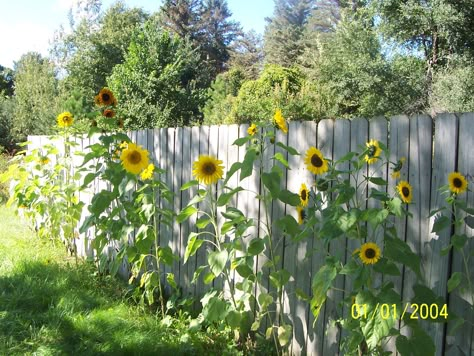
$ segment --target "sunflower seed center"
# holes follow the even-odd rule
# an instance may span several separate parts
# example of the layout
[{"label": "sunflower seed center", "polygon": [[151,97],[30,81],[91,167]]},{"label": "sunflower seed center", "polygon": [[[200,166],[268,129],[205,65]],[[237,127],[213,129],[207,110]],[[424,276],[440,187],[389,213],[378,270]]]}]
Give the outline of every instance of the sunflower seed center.
[{"label": "sunflower seed center", "polygon": [[402,193],[404,197],[408,197],[410,193],[409,188],[407,187],[403,187],[402,189]]},{"label": "sunflower seed center", "polygon": [[311,163],[314,167],[318,167],[318,168],[322,166],[323,165],[323,161],[322,160],[317,154],[313,154],[311,158]]},{"label": "sunflower seed center", "polygon": [[105,93],[103,93],[102,96],[102,101],[105,102],[109,102],[110,98],[109,94]]},{"label": "sunflower seed center", "polygon": [[306,190],[303,189],[301,192],[301,198],[304,202],[307,198],[307,194]]},{"label": "sunflower seed center", "polygon": [[370,248],[368,248],[365,252],[365,257],[369,259],[371,259],[375,257],[376,255],[376,251],[374,249]]},{"label": "sunflower seed center", "polygon": [[209,162],[210,163],[205,163],[202,168],[203,172],[207,175],[211,175],[215,173],[216,172],[216,168],[214,164]]},{"label": "sunflower seed center", "polygon": [[460,188],[462,187],[462,183],[461,179],[457,178],[454,178],[453,180],[453,184],[456,188]]},{"label": "sunflower seed center", "polygon": [[139,152],[137,151],[132,151],[128,156],[128,160],[133,164],[138,164],[141,160],[141,156]]}]

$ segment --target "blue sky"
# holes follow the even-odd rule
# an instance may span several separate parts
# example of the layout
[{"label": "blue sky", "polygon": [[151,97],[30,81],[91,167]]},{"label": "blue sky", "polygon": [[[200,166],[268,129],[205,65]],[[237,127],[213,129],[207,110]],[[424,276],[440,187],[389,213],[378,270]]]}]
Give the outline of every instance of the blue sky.
[{"label": "blue sky", "polygon": [[[68,23],[67,16],[68,10],[76,0],[0,0],[0,65],[12,68],[13,62],[18,60],[23,54],[29,51],[35,51],[47,55],[50,42],[56,29],[62,24],[66,27]],[[274,4],[273,0],[227,0],[229,8],[233,14],[232,18],[240,22],[246,32],[253,29],[262,35],[265,27],[264,17],[272,16]],[[161,0],[123,0],[130,7],[142,7],[149,12],[157,11],[161,4]],[[103,8],[107,8],[115,0],[103,0]]]}]

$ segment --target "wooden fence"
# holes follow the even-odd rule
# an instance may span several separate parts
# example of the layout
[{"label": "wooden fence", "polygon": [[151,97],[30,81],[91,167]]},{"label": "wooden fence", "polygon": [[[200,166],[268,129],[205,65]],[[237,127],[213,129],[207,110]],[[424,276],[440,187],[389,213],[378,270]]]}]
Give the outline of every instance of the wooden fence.
[{"label": "wooden fence", "polygon": [[[413,203],[408,206],[412,217],[397,222],[399,236],[421,257],[423,277],[436,294],[444,298],[451,311],[468,320],[451,335],[452,323],[426,323],[426,327],[436,346],[436,355],[474,355],[474,317],[468,294],[447,293],[447,281],[454,271],[463,271],[463,260],[458,252],[453,250],[445,256],[440,256],[441,249],[448,245],[450,235],[448,231],[439,237],[431,232],[435,218],[429,218],[429,212],[446,204],[438,188],[447,183],[448,174],[456,170],[466,175],[472,190],[474,171],[474,113],[460,114],[442,114],[433,118],[423,115],[386,118],[343,120],[324,120],[318,123],[308,122],[290,122],[287,136],[278,132],[278,140],[304,153],[311,146],[317,146],[327,158],[338,159],[350,151],[357,151],[371,139],[376,139],[389,147],[391,162],[406,156],[404,178],[413,186]],[[230,125],[156,129],[130,132],[131,139],[149,150],[155,163],[166,170],[165,181],[175,193],[173,205],[168,206],[176,212],[181,210],[195,193],[193,189],[180,191],[180,186],[192,178],[192,164],[200,154],[212,154],[222,160],[227,170],[232,163],[243,159],[245,148],[231,145],[237,138],[247,135],[247,125]],[[329,292],[329,297],[315,324],[307,303],[296,298],[295,289],[300,288],[310,295],[312,276],[320,267],[323,257],[317,253],[307,260],[306,252],[312,250],[312,239],[307,239],[299,244],[287,243],[281,247],[281,264],[294,276],[285,291],[284,307],[293,325],[294,339],[290,350],[291,354],[332,355],[339,354],[344,333],[337,326],[329,326],[328,322],[340,317],[338,304],[346,295],[335,289]],[[253,192],[261,190],[258,178],[255,174],[240,182],[241,187],[248,189],[239,193],[232,202],[249,217],[257,218],[264,212]],[[312,175],[305,167],[302,156],[289,156],[278,147],[267,153],[269,158],[276,152],[280,152],[288,159],[291,169],[284,174],[283,181],[289,191],[297,192],[301,183],[312,184]],[[160,245],[169,245],[176,254],[183,257],[189,233],[194,229],[195,218],[182,224],[174,223],[171,228],[163,226],[160,232]],[[200,282],[195,285],[190,284],[195,267],[206,263],[204,254],[199,253],[185,264],[177,263],[171,268],[179,284],[194,295],[201,295],[209,287]],[[413,295],[412,287],[417,277],[405,267],[401,277],[384,276],[383,280],[393,281],[404,302],[410,301]],[[272,220],[287,214],[296,215],[295,209],[275,201],[272,208]],[[348,255],[356,248],[350,240],[343,243],[331,243],[329,249],[334,253],[341,251]],[[91,192],[81,194],[81,200],[89,202],[93,194],[106,186],[100,182],[94,182]],[[350,280],[339,276],[334,287],[351,292]],[[32,147],[39,147],[49,140],[45,137],[29,137]],[[93,138],[78,141],[80,151],[95,142]],[[459,197],[468,201],[469,206],[474,207],[474,195],[469,192]],[[381,176],[388,180],[390,193],[395,185],[388,170]],[[238,186],[239,180],[236,174],[229,182],[229,186]],[[390,340],[387,346],[388,350],[395,350],[395,340]],[[466,227],[466,236],[473,236],[473,231]],[[470,270],[474,271],[472,257],[469,263]],[[471,251],[474,246],[472,237],[469,241]],[[251,233],[258,234],[260,229],[255,228]],[[86,242],[93,236],[85,236]],[[87,247],[80,252],[88,253]],[[258,261],[258,268],[264,261]]]}]

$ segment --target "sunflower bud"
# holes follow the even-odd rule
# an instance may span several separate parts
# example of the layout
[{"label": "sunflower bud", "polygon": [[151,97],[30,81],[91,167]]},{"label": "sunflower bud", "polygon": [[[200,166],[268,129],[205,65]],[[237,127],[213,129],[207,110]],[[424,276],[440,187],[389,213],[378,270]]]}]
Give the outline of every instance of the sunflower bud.
[{"label": "sunflower bud", "polygon": [[273,137],[270,138],[270,143],[273,144],[275,143],[275,138]]}]

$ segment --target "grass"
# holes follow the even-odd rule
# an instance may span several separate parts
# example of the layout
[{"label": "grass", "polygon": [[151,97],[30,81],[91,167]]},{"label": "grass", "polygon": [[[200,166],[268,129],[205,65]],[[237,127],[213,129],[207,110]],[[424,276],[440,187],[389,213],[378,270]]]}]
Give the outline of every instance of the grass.
[{"label": "grass", "polygon": [[184,318],[174,319],[171,326],[166,326],[155,316],[141,309],[125,298],[126,286],[115,278],[97,276],[94,267],[85,263],[75,264],[74,260],[66,256],[63,246],[55,246],[49,242],[40,241],[11,210],[0,205],[0,355],[186,355],[239,354],[231,337],[227,334],[213,330],[190,331]]}]

